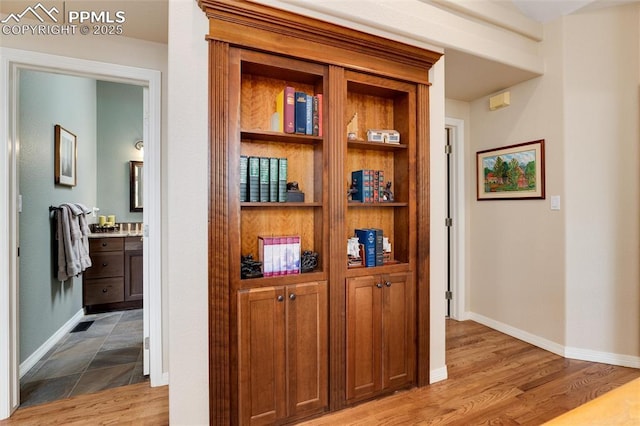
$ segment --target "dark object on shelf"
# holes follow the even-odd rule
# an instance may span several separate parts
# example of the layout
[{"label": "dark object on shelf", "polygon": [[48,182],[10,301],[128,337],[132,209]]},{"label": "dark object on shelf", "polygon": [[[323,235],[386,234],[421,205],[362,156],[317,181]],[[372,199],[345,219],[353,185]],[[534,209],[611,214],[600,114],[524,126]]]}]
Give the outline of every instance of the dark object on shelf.
[{"label": "dark object on shelf", "polygon": [[305,194],[300,191],[299,187],[298,182],[295,181],[287,183],[287,202],[304,202],[305,198]]},{"label": "dark object on shelf", "polygon": [[254,260],[252,254],[250,254],[245,256],[241,256],[241,278],[244,279],[255,278],[259,278],[263,276],[261,268],[262,266],[262,262]]},{"label": "dark object on shelf", "polygon": [[301,255],[301,272],[304,273],[313,271],[318,265],[318,253],[309,250],[305,250]]},{"label": "dark object on shelf", "polygon": [[394,200],[394,196],[392,191],[391,190],[392,181],[388,181],[384,189],[381,197],[383,201],[393,202]]},{"label": "dark object on shelf", "polygon": [[349,200],[353,200],[353,195],[357,193],[358,191],[357,186],[357,182],[355,179],[351,184],[349,189],[347,192],[347,199]]}]

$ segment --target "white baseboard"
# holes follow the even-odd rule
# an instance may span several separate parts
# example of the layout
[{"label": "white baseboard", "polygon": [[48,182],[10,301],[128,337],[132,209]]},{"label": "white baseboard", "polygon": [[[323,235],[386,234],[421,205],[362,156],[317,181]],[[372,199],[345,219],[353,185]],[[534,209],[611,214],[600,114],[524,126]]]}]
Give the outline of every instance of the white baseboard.
[{"label": "white baseboard", "polygon": [[640,357],[636,356],[625,355],[584,349],[569,347],[565,347],[565,357],[579,360],[602,363],[613,365],[635,368],[640,368]]},{"label": "white baseboard", "polygon": [[19,366],[19,377],[22,378],[37,362],[41,360],[50,349],[82,320],[85,314],[83,309],[81,309],[46,341],[24,361]]},{"label": "white baseboard", "polygon": [[433,370],[430,371],[430,384],[431,384],[448,379],[448,374],[447,367],[445,366],[440,368]]},{"label": "white baseboard", "polygon": [[467,316],[472,320],[506,334],[566,358],[607,364],[635,368],[640,368],[640,357],[636,356],[618,354],[587,349],[568,347],[559,344],[530,333],[472,312]]},{"label": "white baseboard", "polygon": [[559,344],[530,333],[481,315],[471,312],[469,314],[469,319],[494,329],[508,335],[554,353],[563,357],[565,357],[565,347]]}]

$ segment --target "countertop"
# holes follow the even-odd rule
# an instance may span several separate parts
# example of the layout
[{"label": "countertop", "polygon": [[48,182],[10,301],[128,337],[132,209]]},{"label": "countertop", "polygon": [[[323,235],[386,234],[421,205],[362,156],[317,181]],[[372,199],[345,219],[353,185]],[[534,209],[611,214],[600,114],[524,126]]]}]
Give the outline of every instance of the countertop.
[{"label": "countertop", "polygon": [[137,232],[133,231],[128,232],[126,231],[114,231],[110,232],[104,232],[92,233],[87,237],[91,239],[96,238],[104,238],[125,237],[143,237],[142,231]]}]

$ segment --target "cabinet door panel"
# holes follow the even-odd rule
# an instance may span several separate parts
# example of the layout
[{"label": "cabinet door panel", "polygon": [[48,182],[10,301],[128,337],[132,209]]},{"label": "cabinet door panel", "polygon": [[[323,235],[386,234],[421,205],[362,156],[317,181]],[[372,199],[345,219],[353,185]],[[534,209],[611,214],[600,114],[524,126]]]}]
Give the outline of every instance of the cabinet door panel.
[{"label": "cabinet door panel", "polygon": [[327,342],[327,299],[326,282],[310,283],[287,287],[287,333],[289,402],[289,416],[296,415],[305,411],[319,409],[326,407],[328,403]]},{"label": "cabinet door panel", "polygon": [[[284,291],[282,287],[275,288],[271,287],[238,292],[238,316],[239,320],[238,335],[239,373],[239,411],[240,423],[244,425],[254,425],[271,424],[286,415],[285,392],[285,358],[284,354],[285,332],[285,314]],[[283,301],[278,301],[278,296],[283,296]]]},{"label": "cabinet door panel", "polygon": [[381,338],[382,290],[376,286],[377,282],[374,276],[347,279],[347,399],[351,400],[372,394],[380,390],[382,386],[381,358],[382,346]]},{"label": "cabinet door panel", "polygon": [[133,300],[143,300],[143,250],[137,250],[135,251],[126,251],[124,256],[125,260],[125,289],[124,300],[128,301]]},{"label": "cabinet door panel", "polygon": [[384,367],[383,388],[390,388],[402,386],[414,380],[415,356],[415,322],[414,307],[415,301],[411,275],[402,273],[385,276],[383,319],[384,357]]}]

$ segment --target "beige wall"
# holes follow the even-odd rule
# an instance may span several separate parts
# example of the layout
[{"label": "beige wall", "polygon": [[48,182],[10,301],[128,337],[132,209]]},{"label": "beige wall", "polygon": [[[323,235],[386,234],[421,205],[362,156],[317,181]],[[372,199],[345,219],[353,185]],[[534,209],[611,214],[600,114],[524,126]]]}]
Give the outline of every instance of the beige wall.
[{"label": "beige wall", "polygon": [[[471,143],[473,162],[469,178],[472,189],[469,209],[470,221],[469,238],[470,242],[469,305],[473,313],[559,344],[564,343],[565,301],[564,276],[564,211],[550,211],[549,195],[559,195],[563,198],[563,170],[562,41],[556,27],[551,24],[545,33],[546,69],[545,75],[510,88],[511,106],[490,112],[488,105],[488,96],[471,103]],[[536,140],[545,138],[546,178],[547,200],[522,200],[476,201],[475,153],[481,150]]]},{"label": "beige wall", "polygon": [[[482,318],[570,357],[639,366],[640,362],[639,222],[640,176],[638,171],[640,128],[638,101],[639,40],[638,25],[639,6],[635,4],[573,15],[546,25],[543,49],[546,60],[546,75],[510,88],[512,106],[492,112],[488,110],[488,96],[471,103],[471,155],[479,150],[538,139],[546,139],[546,201],[475,201],[475,193],[470,202],[470,310]],[[551,195],[561,195],[561,211],[550,211]]]},{"label": "beige wall", "polygon": [[640,221],[639,124],[639,23],[640,6],[635,4],[567,17],[564,21],[565,111],[565,159],[564,163],[566,190],[566,243],[567,345],[573,350],[588,350],[640,357],[640,326],[639,225]]}]

